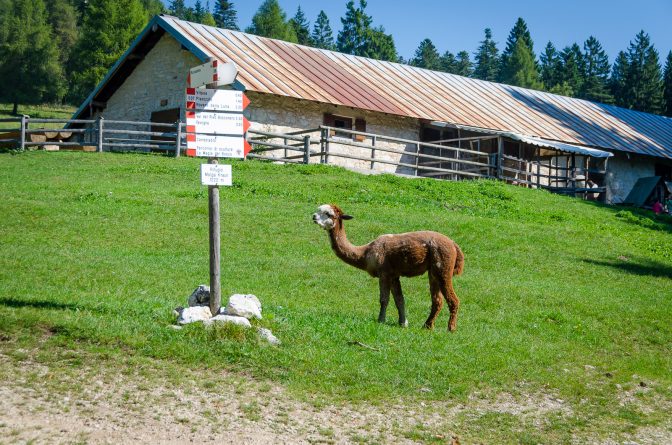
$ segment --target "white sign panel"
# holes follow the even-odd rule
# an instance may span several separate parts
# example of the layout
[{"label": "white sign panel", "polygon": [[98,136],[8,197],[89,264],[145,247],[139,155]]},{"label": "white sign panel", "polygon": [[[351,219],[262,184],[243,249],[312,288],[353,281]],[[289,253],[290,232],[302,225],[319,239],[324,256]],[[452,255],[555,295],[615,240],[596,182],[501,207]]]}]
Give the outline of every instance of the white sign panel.
[{"label": "white sign panel", "polygon": [[188,111],[186,121],[187,127],[186,132],[191,133],[222,134],[227,135],[243,135],[249,127],[249,123],[245,117],[241,114],[219,113],[215,112],[199,111],[192,112]]},{"label": "white sign panel", "polygon": [[242,91],[227,90],[187,88],[186,95],[187,109],[196,109],[210,111],[221,111],[242,112],[250,102]]},{"label": "white sign panel", "polygon": [[190,69],[189,80],[189,87],[196,88],[210,84],[225,85],[233,83],[237,75],[237,70],[235,66],[232,62],[227,63],[223,63],[217,60],[215,60]]},{"label": "white sign panel", "polygon": [[203,185],[215,185],[232,186],[232,169],[231,165],[219,164],[201,164],[201,181]]},{"label": "white sign panel", "polygon": [[221,136],[213,135],[191,134],[187,136],[187,149],[195,149],[195,154],[197,157],[228,158],[245,158],[245,138],[238,136]]}]

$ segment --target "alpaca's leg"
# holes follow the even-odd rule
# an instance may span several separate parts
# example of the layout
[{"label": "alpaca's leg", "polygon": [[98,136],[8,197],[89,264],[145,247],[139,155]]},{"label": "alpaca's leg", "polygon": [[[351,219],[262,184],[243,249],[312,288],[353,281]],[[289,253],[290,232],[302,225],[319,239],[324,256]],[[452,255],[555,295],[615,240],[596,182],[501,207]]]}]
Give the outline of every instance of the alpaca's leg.
[{"label": "alpaca's leg", "polygon": [[405,303],[399,277],[395,277],[395,278],[391,280],[392,293],[394,298],[395,304],[397,308],[399,317],[399,325],[403,327],[407,327],[408,323],[406,319],[405,307]]},{"label": "alpaca's leg", "polygon": [[384,323],[386,319],[386,312],[389,301],[390,289],[390,283],[388,278],[382,275],[379,279],[380,303],[380,310],[378,320],[379,323]]},{"label": "alpaca's leg", "polygon": [[429,273],[430,291],[432,304],[430,314],[427,320],[423,326],[428,329],[433,329],[435,320],[442,308],[443,302],[439,282],[435,276],[434,277],[431,272]]},{"label": "alpaca's leg", "polygon": [[450,275],[441,282],[441,290],[448,304],[450,312],[450,316],[448,326],[448,330],[452,332],[456,330],[457,319],[457,315],[460,303],[458,298],[454,290],[452,282],[452,268],[450,273],[446,272],[446,275]]}]

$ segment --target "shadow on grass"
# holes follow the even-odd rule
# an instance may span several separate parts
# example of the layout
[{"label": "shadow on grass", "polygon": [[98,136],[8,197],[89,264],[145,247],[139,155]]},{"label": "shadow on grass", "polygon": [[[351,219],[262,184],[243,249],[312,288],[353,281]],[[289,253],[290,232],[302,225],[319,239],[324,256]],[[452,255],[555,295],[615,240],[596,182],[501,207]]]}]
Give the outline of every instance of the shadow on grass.
[{"label": "shadow on grass", "polygon": [[23,300],[12,298],[8,298],[0,297],[0,305],[10,307],[17,308],[30,307],[40,309],[72,310],[84,309],[77,305],[69,303],[60,303],[51,301],[37,300]]},{"label": "shadow on grass", "polygon": [[649,276],[669,278],[672,279],[672,265],[650,260],[636,261],[638,260],[621,260],[603,261],[587,259],[584,259],[583,262],[593,265],[609,267],[631,274],[643,276]]}]

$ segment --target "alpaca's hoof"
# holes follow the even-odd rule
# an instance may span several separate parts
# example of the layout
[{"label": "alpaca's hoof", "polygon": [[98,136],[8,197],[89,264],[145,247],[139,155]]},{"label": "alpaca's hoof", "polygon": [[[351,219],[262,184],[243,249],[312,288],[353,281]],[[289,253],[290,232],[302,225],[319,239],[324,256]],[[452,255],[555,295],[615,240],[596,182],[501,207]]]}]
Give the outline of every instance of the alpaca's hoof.
[{"label": "alpaca's hoof", "polygon": [[425,323],[423,326],[424,329],[433,330],[433,325],[428,325],[430,324]]},{"label": "alpaca's hoof", "polygon": [[403,328],[407,328],[408,326],[408,320],[404,320],[403,322],[399,322],[399,326]]},{"label": "alpaca's hoof", "polygon": [[456,326],[449,326],[448,329],[449,332],[455,332],[457,330]]}]

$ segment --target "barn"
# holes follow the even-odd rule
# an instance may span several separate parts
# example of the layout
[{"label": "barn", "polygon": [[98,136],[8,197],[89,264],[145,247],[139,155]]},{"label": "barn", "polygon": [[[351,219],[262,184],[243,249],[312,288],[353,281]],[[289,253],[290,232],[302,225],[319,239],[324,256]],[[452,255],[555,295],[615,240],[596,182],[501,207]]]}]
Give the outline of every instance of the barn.
[{"label": "barn", "polygon": [[490,177],[529,187],[536,187],[621,204],[640,178],[659,176],[663,181],[672,179],[672,119],[594,102],[334,52],[184,21],[168,15],[155,16],[75,113],[73,119],[91,119],[102,116],[106,119],[168,123],[184,120],[185,85],[189,68],[212,59],[234,62],[240,72],[232,88],[245,91],[251,103],[246,112],[252,125],[247,138],[254,144],[256,157],[288,161],[323,162],[364,170],[451,179]]}]

